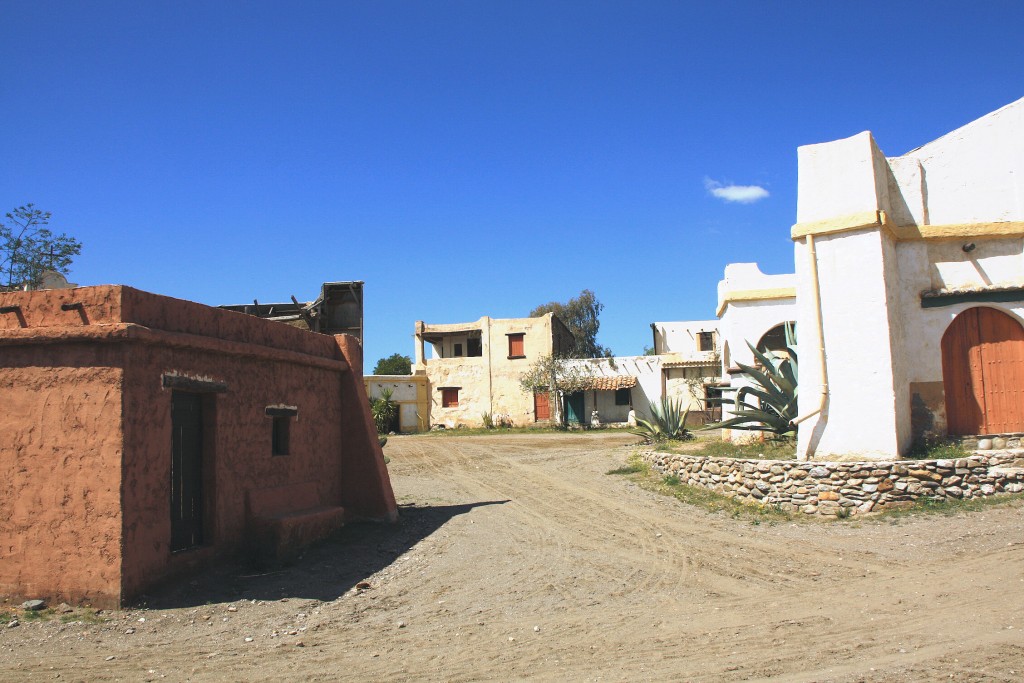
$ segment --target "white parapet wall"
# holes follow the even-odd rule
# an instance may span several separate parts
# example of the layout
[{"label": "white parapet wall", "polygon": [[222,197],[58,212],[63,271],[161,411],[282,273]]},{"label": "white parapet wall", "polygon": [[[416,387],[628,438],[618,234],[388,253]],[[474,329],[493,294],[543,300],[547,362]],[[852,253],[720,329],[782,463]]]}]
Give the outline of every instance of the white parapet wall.
[{"label": "white parapet wall", "polygon": [[[870,133],[799,148],[798,222],[794,227],[800,349],[800,414],[811,416],[801,424],[798,454],[808,458],[848,457],[891,458],[905,454],[915,440],[945,435],[946,405],[943,390],[943,333],[958,315],[975,306],[994,307],[1020,322],[1024,311],[1024,105],[1023,98],[900,157],[885,158]],[[827,400],[820,402],[827,375]],[[821,370],[822,345],[825,361],[825,377]],[[816,331],[820,314],[823,337]]]}]

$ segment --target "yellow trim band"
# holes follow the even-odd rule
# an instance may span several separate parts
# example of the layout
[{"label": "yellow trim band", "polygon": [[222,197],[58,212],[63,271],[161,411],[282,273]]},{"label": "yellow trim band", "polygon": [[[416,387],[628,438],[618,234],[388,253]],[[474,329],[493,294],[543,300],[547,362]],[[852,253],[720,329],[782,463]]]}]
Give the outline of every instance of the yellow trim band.
[{"label": "yellow trim band", "polygon": [[744,301],[758,301],[783,299],[796,297],[796,287],[782,287],[780,288],[775,288],[752,290],[739,290],[726,292],[716,311],[716,316],[720,317],[726,306],[729,302]]},{"label": "yellow trim band", "polygon": [[830,235],[859,230],[882,228],[896,241],[931,241],[952,240],[968,238],[1005,238],[1024,237],[1024,221],[987,222],[920,226],[915,225],[899,226],[892,224],[884,211],[864,212],[821,221],[794,224],[791,230],[791,239],[796,240],[812,235],[817,236]]},{"label": "yellow trim band", "polygon": [[935,241],[971,238],[1011,238],[1024,236],[1024,221],[1008,221],[1006,222],[986,222],[982,223],[912,226],[892,226],[891,232],[897,241],[931,240]]},{"label": "yellow trim band", "polygon": [[791,227],[791,239],[796,240],[811,235],[818,236],[880,227],[886,224],[887,220],[884,211],[870,211],[824,220],[806,223],[798,223]]}]

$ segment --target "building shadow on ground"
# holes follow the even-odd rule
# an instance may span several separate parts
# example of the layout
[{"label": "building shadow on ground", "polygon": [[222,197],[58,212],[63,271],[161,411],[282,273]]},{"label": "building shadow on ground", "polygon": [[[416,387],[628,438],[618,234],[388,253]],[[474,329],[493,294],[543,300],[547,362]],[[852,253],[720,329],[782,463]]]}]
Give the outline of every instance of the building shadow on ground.
[{"label": "building shadow on ground", "polygon": [[456,505],[404,505],[399,507],[399,520],[395,523],[353,522],[331,537],[308,548],[292,562],[284,566],[258,569],[240,559],[228,560],[202,572],[174,580],[136,600],[133,606],[154,609],[182,608],[243,600],[276,600],[287,598],[332,601],[391,564],[419,542],[432,534],[453,518],[477,507],[505,504],[508,499]]}]

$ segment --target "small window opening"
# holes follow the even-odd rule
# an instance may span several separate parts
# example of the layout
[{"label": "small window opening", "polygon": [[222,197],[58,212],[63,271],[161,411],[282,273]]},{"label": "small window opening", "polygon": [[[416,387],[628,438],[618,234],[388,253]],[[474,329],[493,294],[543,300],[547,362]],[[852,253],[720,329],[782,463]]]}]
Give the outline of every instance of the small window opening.
[{"label": "small window opening", "polygon": [[454,343],[453,346],[453,357],[463,357],[463,343]]},{"label": "small window opening", "polygon": [[620,388],[615,391],[615,406],[627,406],[631,404],[631,388]]},{"label": "small window opening", "polygon": [[298,409],[294,406],[279,405],[267,406],[265,411],[266,415],[272,419],[271,436],[271,451],[273,456],[288,455],[290,451],[290,424],[297,415]]},{"label": "small window opening", "polygon": [[524,333],[508,334],[509,350],[508,356],[510,359],[517,358],[525,358],[524,347]]},{"label": "small window opening", "polygon": [[278,416],[272,418],[272,455],[277,456],[288,455],[290,446],[290,426],[291,418],[287,416]]},{"label": "small window opening", "polygon": [[442,407],[446,408],[451,407],[457,407],[459,404],[459,388],[442,388]]},{"label": "small window opening", "polygon": [[698,351],[714,351],[714,332],[710,331],[706,332],[698,332]]}]

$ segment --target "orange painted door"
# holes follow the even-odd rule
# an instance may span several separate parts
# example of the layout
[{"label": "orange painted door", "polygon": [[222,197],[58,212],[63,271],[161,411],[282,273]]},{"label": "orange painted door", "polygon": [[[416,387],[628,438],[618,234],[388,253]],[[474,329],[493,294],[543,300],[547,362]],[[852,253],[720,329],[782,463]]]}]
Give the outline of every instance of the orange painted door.
[{"label": "orange painted door", "polygon": [[535,421],[550,420],[551,416],[550,409],[550,398],[548,392],[536,392],[534,395],[535,411]]},{"label": "orange painted door", "polygon": [[1012,317],[994,309],[979,307],[962,312],[953,322],[942,337],[943,378],[946,400],[948,431],[952,435],[1024,432],[1024,328]]}]

